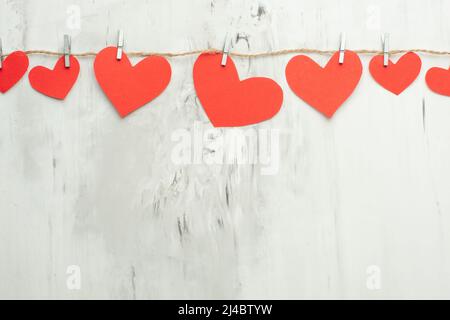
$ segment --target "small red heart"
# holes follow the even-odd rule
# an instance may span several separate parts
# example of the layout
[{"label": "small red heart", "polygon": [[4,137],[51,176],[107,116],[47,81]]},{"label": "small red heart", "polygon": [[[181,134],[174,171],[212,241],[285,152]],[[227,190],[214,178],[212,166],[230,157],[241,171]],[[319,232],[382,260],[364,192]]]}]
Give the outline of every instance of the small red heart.
[{"label": "small red heart", "polygon": [[75,83],[79,74],[80,68],[79,62],[74,56],[70,56],[70,68],[65,68],[64,60],[64,56],[59,58],[56,64],[52,70],[42,66],[33,67],[29,74],[29,80],[32,87],[37,91],[47,96],[57,99],[63,100],[68,94]]},{"label": "small red heart", "polygon": [[286,79],[291,89],[304,101],[329,118],[331,118],[336,111],[352,93],[360,80],[362,73],[362,65],[360,59],[356,53],[346,50],[343,64],[339,64],[339,52],[336,52],[330,59],[324,68],[323,68],[310,58],[303,55],[293,57],[286,66]]},{"label": "small red heart", "polygon": [[27,56],[24,52],[20,51],[15,51],[8,55],[6,59],[3,62],[2,70],[0,68],[0,92],[5,93],[17,83],[23,76],[26,72],[29,65],[29,61]]},{"label": "small red heart", "polygon": [[434,67],[429,69],[426,75],[426,82],[429,88],[436,93],[447,96],[450,96],[450,66],[449,69]]},{"label": "small red heart", "polygon": [[258,123],[270,119],[280,110],[283,99],[283,93],[281,87],[272,79],[261,77],[250,78],[242,81],[240,81],[236,68],[232,59],[228,57],[226,66],[221,66],[222,54],[216,54],[204,53],[199,56],[194,65],[193,75],[194,79],[194,85],[199,99],[206,113],[212,124],[216,127],[233,127],[244,126]]},{"label": "small red heart", "polygon": [[387,67],[384,66],[384,56],[380,55],[374,56],[370,62],[369,67],[370,72],[375,81],[387,90],[397,95],[401,93],[416,79],[420,72],[422,63],[420,57],[412,51],[405,54],[394,64],[390,59]]},{"label": "small red heart", "polygon": [[121,117],[124,117],[143,106],[161,94],[168,85],[171,77],[171,68],[169,63],[164,57],[158,56],[148,56],[133,67],[127,55],[124,53],[120,61],[116,59],[117,47],[107,47],[98,53],[94,62],[94,68],[97,81],[104,92],[114,106]]}]

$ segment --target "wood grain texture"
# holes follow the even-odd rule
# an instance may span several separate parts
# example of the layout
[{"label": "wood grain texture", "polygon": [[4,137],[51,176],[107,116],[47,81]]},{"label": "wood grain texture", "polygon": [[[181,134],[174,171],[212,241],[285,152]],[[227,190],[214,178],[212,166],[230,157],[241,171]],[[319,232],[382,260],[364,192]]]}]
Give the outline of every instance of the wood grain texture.
[{"label": "wood grain texture", "polygon": [[[80,78],[64,103],[54,101],[32,90],[26,78],[0,99],[0,298],[120,299],[207,298],[450,298],[450,99],[428,91],[424,81],[425,71],[432,66],[449,67],[449,58],[422,56],[423,68],[418,80],[399,97],[380,88],[367,71],[369,57],[363,57],[364,72],[357,90],[330,122],[298,99],[285,82],[284,69],[291,56],[267,58],[234,58],[241,77],[268,76],[279,82],[284,91],[284,104],[278,116],[253,128],[279,130],[279,169],[273,174],[261,175],[261,165],[229,163],[209,165],[205,163],[179,164],[173,162],[174,132],[212,128],[195,95],[191,75],[195,57],[170,58],[173,76],[167,90],[152,103],[121,121],[95,81],[91,58],[82,58]],[[348,48],[379,48],[381,32],[391,32],[391,49],[419,47],[441,50],[450,50],[450,2],[445,0],[370,1],[298,0],[268,1],[183,0],[112,1],[0,0],[0,32],[6,52],[15,49],[62,50],[64,32],[72,34],[72,51],[98,51],[108,44],[115,44],[117,29],[125,29],[125,50],[180,51],[222,46],[226,32],[233,29],[233,50],[248,52],[303,47],[326,49],[337,47],[341,30],[347,32]],[[81,290],[69,290],[66,284],[69,265],[79,265],[81,272]],[[366,284],[370,265],[378,266],[381,273],[381,288],[371,291]],[[30,65],[54,65],[54,57],[32,56]],[[78,29],[76,18],[77,9],[81,17]],[[201,155],[212,149],[202,146]],[[322,64],[328,57],[316,56]]]}]

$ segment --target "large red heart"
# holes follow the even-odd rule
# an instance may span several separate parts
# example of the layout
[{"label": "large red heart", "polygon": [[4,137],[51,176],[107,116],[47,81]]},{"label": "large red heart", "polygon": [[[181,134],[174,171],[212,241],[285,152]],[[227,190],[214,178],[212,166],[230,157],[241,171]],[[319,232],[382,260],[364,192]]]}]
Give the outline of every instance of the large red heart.
[{"label": "large red heart", "polygon": [[225,67],[221,66],[221,54],[204,53],[199,56],[194,65],[193,74],[195,88],[199,99],[206,113],[212,124],[216,127],[231,127],[244,126],[258,123],[270,119],[280,110],[283,99],[283,93],[281,87],[272,79],[260,77],[251,78],[240,81],[236,68],[232,59],[229,56]]},{"label": "large red heart", "polygon": [[382,87],[391,92],[398,95],[402,92],[416,79],[420,72],[421,68],[421,60],[419,56],[413,52],[409,52],[405,54],[394,64],[390,59],[387,67],[384,66],[384,55],[378,55],[373,57],[369,65],[369,69],[372,76]]},{"label": "large red heart", "polygon": [[42,66],[38,66],[32,69],[29,74],[29,80],[32,87],[37,91],[47,96],[57,99],[63,100],[68,94],[75,83],[79,74],[80,68],[79,62],[74,56],[70,56],[70,68],[65,68],[64,60],[64,56],[59,58],[53,70],[47,68]]},{"label": "large red heart", "polygon": [[293,57],[286,66],[286,79],[291,89],[304,101],[326,116],[331,118],[336,111],[352,93],[357,85],[362,74],[362,65],[360,59],[356,53],[346,50],[343,64],[339,64],[339,52],[336,52],[330,59],[324,68],[323,68],[310,58],[303,55]]},{"label": "large red heart", "polygon": [[429,69],[426,75],[426,82],[429,88],[433,91],[441,95],[450,96],[450,66],[449,69],[434,67]]},{"label": "large red heart", "polygon": [[171,74],[171,68],[169,63],[164,57],[158,56],[148,56],[133,67],[127,55],[124,53],[120,61],[116,59],[117,47],[107,47],[98,53],[94,62],[94,68],[97,81],[104,92],[114,106],[121,117],[124,117],[151,101],[163,92],[170,82]]},{"label": "large red heart", "polygon": [[6,59],[3,62],[2,69],[0,69],[0,92],[5,93],[17,83],[23,76],[26,72],[29,65],[29,61],[27,56],[24,52],[20,51],[15,51],[8,55]]}]

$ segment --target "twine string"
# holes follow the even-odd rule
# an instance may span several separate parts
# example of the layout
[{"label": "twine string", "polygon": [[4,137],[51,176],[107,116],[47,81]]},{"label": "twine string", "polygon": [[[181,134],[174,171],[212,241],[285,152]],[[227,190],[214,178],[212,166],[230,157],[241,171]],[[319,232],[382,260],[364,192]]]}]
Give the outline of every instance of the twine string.
[{"label": "twine string", "polygon": [[[338,50],[326,50],[302,48],[297,48],[295,49],[286,49],[274,51],[251,53],[230,52],[229,55],[237,57],[250,58],[276,56],[301,53],[308,54],[313,54],[330,55],[336,52]],[[143,57],[155,55],[157,56],[172,57],[179,57],[195,55],[203,53],[222,53],[222,50],[214,49],[209,49],[205,50],[197,50],[177,52],[149,52],[139,51],[127,52],[127,55],[131,57]],[[410,52],[411,50],[413,52],[431,55],[442,56],[450,55],[450,51],[442,51],[426,49],[400,49],[398,50],[390,50],[388,54],[393,55]],[[42,50],[28,50],[24,52],[28,55],[61,56],[65,53],[61,52]],[[352,51],[359,54],[383,54],[383,51],[379,50],[363,49],[353,50]],[[71,55],[78,57],[94,57],[98,54],[95,52],[82,52],[80,53],[72,53]],[[9,54],[5,54],[3,56],[5,57]]]}]

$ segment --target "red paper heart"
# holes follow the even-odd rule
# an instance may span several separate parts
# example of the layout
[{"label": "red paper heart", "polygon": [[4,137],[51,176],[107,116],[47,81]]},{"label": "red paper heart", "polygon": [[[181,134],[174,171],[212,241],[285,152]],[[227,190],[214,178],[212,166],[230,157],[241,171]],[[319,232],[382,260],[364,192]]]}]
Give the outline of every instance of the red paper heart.
[{"label": "red paper heart", "polygon": [[375,81],[387,90],[397,95],[404,91],[417,77],[419,75],[421,68],[421,60],[419,56],[413,52],[409,52],[405,54],[394,64],[390,59],[388,66],[384,67],[384,55],[378,55],[373,57],[369,65],[370,72]]},{"label": "red paper heart", "polygon": [[107,47],[98,53],[94,62],[94,67],[96,78],[100,86],[116,109],[120,116],[124,117],[143,106],[161,94],[168,85],[171,77],[171,68],[169,63],[164,57],[158,56],[148,56],[133,67],[126,54],[123,54],[121,61],[116,60],[117,47]]},{"label": "red paper heart", "polygon": [[272,79],[260,77],[251,78],[240,81],[236,68],[232,59],[229,56],[225,67],[221,66],[222,54],[214,54],[204,53],[199,56],[194,65],[193,75],[194,79],[194,85],[199,99],[206,113],[212,124],[216,127],[233,127],[244,126],[258,123],[270,119],[280,110],[283,99],[283,93],[281,87]]},{"label": "red paper heart", "polygon": [[26,72],[29,65],[29,61],[27,56],[24,52],[20,51],[15,51],[8,55],[7,58],[3,62],[3,66],[0,70],[0,92],[5,93],[17,83],[23,76]]},{"label": "red paper heart", "polygon": [[47,96],[57,99],[63,100],[68,94],[75,83],[79,74],[80,68],[79,62],[74,56],[70,56],[70,68],[65,68],[64,57],[59,58],[53,70],[47,68],[42,66],[38,66],[32,69],[29,74],[29,80],[32,87],[37,91]]},{"label": "red paper heart", "polygon": [[447,69],[435,67],[430,69],[429,69],[426,75],[426,82],[429,88],[433,91],[441,95],[450,96],[450,67]]},{"label": "red paper heart", "polygon": [[324,68],[323,68],[310,58],[303,55],[296,56],[291,59],[287,65],[286,70],[286,79],[291,89],[304,101],[326,116],[331,118],[336,111],[352,93],[359,82],[362,72],[362,65],[360,59],[356,53],[346,50],[343,64],[339,64],[339,52],[336,52],[330,59]]}]

